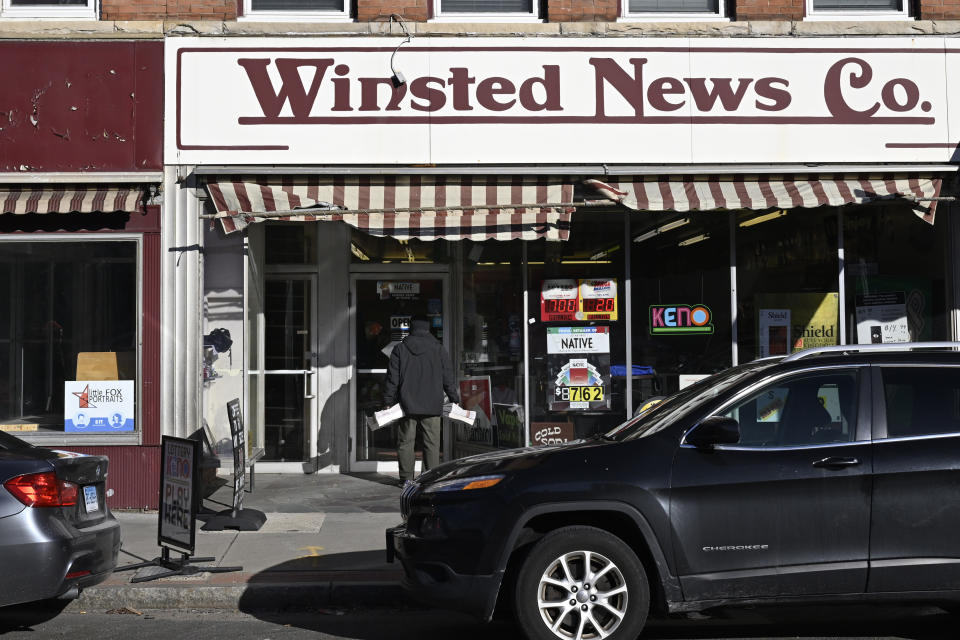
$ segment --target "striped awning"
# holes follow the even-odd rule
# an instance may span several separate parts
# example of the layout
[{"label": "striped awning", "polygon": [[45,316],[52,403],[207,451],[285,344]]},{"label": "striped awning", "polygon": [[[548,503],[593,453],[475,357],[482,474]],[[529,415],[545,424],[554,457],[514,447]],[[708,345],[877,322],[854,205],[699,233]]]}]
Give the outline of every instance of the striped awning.
[{"label": "striped awning", "polygon": [[0,186],[0,213],[25,214],[115,212],[120,211],[129,212],[142,211],[144,191],[140,185],[103,185],[99,184],[83,185],[45,184],[41,185]]},{"label": "striped awning", "polygon": [[225,233],[241,230],[251,223],[267,220],[309,221],[341,221],[371,235],[407,239],[487,240],[535,239],[566,240],[569,233],[570,217],[574,209],[572,180],[562,176],[343,175],[339,176],[289,176],[281,178],[241,176],[218,178],[207,183],[207,188]]},{"label": "striped awning", "polygon": [[755,209],[831,206],[887,200],[903,200],[909,202],[914,212],[928,223],[933,224],[937,201],[927,199],[939,197],[942,179],[934,176],[915,174],[824,175],[809,174],[805,175],[763,175],[619,176],[608,179],[592,179],[585,181],[607,198],[636,210],[663,211],[686,211],[728,209]]}]

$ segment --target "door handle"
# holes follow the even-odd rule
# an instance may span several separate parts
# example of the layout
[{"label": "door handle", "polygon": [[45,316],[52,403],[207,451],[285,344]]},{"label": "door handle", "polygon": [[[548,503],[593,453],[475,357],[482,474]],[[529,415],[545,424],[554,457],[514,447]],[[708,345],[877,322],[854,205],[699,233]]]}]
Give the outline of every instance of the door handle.
[{"label": "door handle", "polygon": [[310,393],[310,381],[314,371],[306,370],[303,371],[304,375],[304,399],[310,400],[315,398],[315,395]]},{"label": "door handle", "polygon": [[813,462],[811,466],[832,469],[839,469],[852,466],[859,465],[860,463],[859,459],[851,457],[827,457],[820,460]]}]

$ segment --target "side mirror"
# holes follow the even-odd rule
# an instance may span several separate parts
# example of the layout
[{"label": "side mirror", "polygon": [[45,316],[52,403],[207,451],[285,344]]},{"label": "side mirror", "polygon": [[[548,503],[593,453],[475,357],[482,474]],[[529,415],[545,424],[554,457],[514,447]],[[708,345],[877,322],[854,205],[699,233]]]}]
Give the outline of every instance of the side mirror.
[{"label": "side mirror", "polygon": [[740,436],[739,424],[736,419],[726,416],[714,415],[706,418],[693,429],[686,437],[686,443],[702,449],[708,449],[719,444],[735,444],[739,442]]}]

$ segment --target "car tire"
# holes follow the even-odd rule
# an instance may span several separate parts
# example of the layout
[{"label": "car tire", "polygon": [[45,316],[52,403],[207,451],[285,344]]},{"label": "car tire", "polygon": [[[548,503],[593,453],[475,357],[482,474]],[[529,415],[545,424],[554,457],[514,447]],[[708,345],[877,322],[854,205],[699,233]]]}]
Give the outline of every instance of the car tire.
[{"label": "car tire", "polygon": [[650,589],[644,567],[631,548],[619,538],[604,530],[587,526],[570,526],[550,532],[536,543],[525,560],[518,575],[514,599],[515,614],[522,629],[530,640],[585,640],[602,637],[606,640],[635,640],[645,625],[650,603]]}]

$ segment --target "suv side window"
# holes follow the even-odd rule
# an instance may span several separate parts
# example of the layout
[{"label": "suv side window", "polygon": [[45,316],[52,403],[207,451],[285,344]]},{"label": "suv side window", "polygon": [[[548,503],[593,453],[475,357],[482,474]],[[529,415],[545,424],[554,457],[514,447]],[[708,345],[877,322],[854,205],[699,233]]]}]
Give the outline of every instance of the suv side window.
[{"label": "suv side window", "polygon": [[892,438],[960,432],[960,368],[948,367],[882,367],[881,372],[886,410],[887,437]]},{"label": "suv side window", "polygon": [[737,404],[723,415],[735,418],[740,426],[740,446],[769,447],[796,446],[849,442],[855,440],[856,426],[858,374],[851,369],[782,379]]}]

